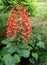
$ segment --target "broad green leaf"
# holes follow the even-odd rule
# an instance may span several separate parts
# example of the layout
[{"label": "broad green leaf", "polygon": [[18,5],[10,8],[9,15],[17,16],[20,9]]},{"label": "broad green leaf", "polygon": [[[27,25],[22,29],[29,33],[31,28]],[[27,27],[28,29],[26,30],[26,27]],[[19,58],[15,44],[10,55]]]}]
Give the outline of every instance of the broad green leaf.
[{"label": "broad green leaf", "polygon": [[33,41],[31,40],[29,40],[29,44],[32,45],[33,43]]},{"label": "broad green leaf", "polygon": [[25,58],[29,57],[30,53],[30,51],[28,50],[23,50],[23,55]]},{"label": "broad green leaf", "polygon": [[12,53],[16,52],[18,48],[16,48],[18,47],[10,44],[9,43],[6,47],[1,50],[1,54],[2,56],[8,53],[12,54]]},{"label": "broad green leaf", "polygon": [[3,56],[3,60],[5,63],[5,65],[15,65],[15,62],[14,64],[13,59],[11,55],[9,54],[7,54]]},{"label": "broad green leaf", "polygon": [[2,42],[1,43],[6,44],[10,44],[12,43],[7,40],[2,40]]},{"label": "broad green leaf", "polygon": [[35,62],[33,58],[29,58],[30,63],[34,64],[34,62]]},{"label": "broad green leaf", "polygon": [[45,43],[40,41],[37,43],[37,47],[38,46],[42,48],[45,48]]},{"label": "broad green leaf", "polygon": [[14,63],[19,63],[20,61],[20,56],[16,54],[15,54],[13,58]]},{"label": "broad green leaf", "polygon": [[30,46],[28,45],[27,44],[26,49],[30,51],[30,50],[34,49]]},{"label": "broad green leaf", "polygon": [[29,44],[34,47],[35,45],[35,40],[31,40],[30,39]]},{"label": "broad green leaf", "polygon": [[38,59],[38,53],[32,53],[32,57],[34,57],[37,61]]},{"label": "broad green leaf", "polygon": [[27,44],[18,44],[17,46],[20,48],[26,48]]},{"label": "broad green leaf", "polygon": [[20,56],[27,58],[29,57],[30,53],[30,51],[28,50],[18,50],[20,51],[16,51],[18,52]]},{"label": "broad green leaf", "polygon": [[40,42],[42,40],[42,36],[40,35],[38,35],[37,38]]},{"label": "broad green leaf", "polygon": [[7,52],[11,53],[11,54],[17,51],[18,47],[13,45],[9,45],[5,48],[7,48]]}]

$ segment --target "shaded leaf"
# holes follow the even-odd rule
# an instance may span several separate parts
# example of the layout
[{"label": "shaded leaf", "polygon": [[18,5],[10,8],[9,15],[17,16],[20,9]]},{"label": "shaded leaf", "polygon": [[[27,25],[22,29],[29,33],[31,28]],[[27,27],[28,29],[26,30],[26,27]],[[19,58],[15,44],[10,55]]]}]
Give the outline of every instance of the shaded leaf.
[{"label": "shaded leaf", "polygon": [[6,40],[2,40],[2,42],[1,43],[6,44],[10,44],[12,43]]},{"label": "shaded leaf", "polygon": [[13,58],[14,63],[19,63],[20,61],[20,56],[16,54],[15,54]]},{"label": "shaded leaf", "polygon": [[37,47],[38,46],[42,48],[45,48],[45,43],[40,41],[37,43]]},{"label": "shaded leaf", "polygon": [[15,63],[14,63],[11,55],[10,54],[6,54],[5,56],[4,54],[3,60],[5,63],[5,65],[15,65]]},{"label": "shaded leaf", "polygon": [[30,63],[34,64],[34,62],[35,62],[33,58],[29,58]]},{"label": "shaded leaf", "polygon": [[17,46],[10,46],[7,50],[7,52],[11,53],[11,54],[17,51],[18,47],[17,49]]},{"label": "shaded leaf", "polygon": [[18,44],[17,46],[20,48],[26,48],[27,44]]},{"label": "shaded leaf", "polygon": [[37,61],[38,59],[38,53],[32,53],[32,55]]},{"label": "shaded leaf", "polygon": [[37,38],[40,42],[42,40],[42,36],[40,35],[38,35]]},{"label": "shaded leaf", "polygon": [[16,51],[18,52],[20,56],[27,58],[29,57],[30,53],[30,51],[28,50],[18,50],[20,51]]}]

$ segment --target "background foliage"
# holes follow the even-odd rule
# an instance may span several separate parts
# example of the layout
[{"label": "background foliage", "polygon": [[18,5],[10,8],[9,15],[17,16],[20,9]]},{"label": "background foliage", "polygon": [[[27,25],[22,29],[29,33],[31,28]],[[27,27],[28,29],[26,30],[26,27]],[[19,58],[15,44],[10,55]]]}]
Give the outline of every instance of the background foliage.
[{"label": "background foliage", "polygon": [[3,8],[7,9],[5,11],[5,12],[9,9],[10,9],[14,6],[18,7],[17,6],[17,4],[20,3],[24,5],[22,6],[26,6],[25,7],[29,13],[29,15],[31,15],[35,16],[37,13],[37,1],[35,0],[4,0],[6,1],[2,0],[0,3],[2,4],[0,4],[1,6],[0,7]]}]

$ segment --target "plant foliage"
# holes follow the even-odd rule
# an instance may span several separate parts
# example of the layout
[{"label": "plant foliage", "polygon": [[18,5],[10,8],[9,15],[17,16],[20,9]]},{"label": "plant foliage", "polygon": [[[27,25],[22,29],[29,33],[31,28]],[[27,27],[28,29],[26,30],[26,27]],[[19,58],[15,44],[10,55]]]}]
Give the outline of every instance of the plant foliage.
[{"label": "plant foliage", "polygon": [[1,7],[3,7],[0,9],[5,8],[5,12],[10,9],[14,6],[17,7],[17,4],[21,3],[22,4],[23,4],[29,13],[29,15],[35,16],[36,15],[37,15],[37,0],[3,0],[1,1],[2,3]]}]

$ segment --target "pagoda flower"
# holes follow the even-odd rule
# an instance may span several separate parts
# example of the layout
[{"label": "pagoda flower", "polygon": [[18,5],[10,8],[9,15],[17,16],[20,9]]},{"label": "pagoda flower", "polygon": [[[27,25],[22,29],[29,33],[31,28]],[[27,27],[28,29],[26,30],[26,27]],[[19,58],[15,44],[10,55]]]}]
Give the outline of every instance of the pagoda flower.
[{"label": "pagoda flower", "polygon": [[[9,17],[7,23],[7,36],[11,39],[15,38],[13,37],[20,38],[20,42],[22,38],[22,42],[26,42],[30,37],[31,29],[30,25],[30,21],[28,17],[28,14],[25,8],[20,4],[18,4],[18,8],[17,9],[14,7],[11,9]],[[20,33],[18,37],[17,34],[17,33]]]}]

